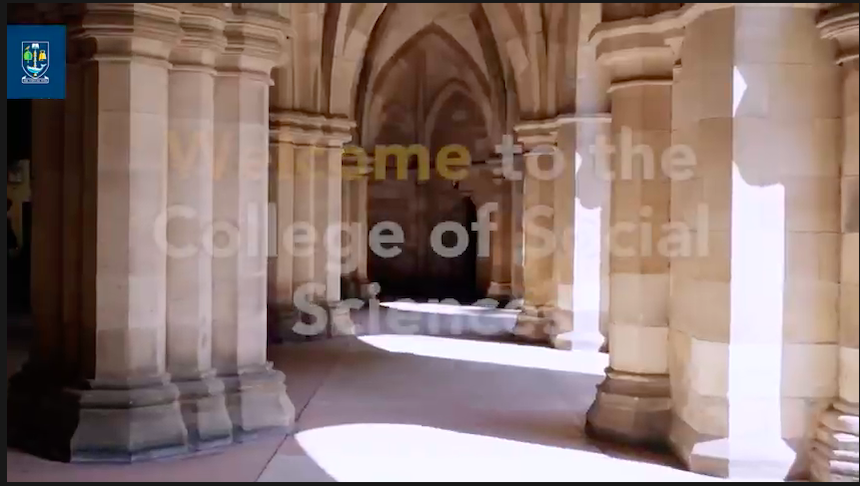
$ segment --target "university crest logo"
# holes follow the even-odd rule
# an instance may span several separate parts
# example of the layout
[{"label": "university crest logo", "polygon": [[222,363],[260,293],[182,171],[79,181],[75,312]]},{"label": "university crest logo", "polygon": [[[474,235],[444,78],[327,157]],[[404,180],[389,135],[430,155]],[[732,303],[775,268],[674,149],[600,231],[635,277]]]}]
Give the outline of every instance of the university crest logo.
[{"label": "university crest logo", "polygon": [[21,79],[21,84],[48,84],[50,80],[47,74],[50,64],[50,55],[49,42],[45,41],[26,41],[22,42],[21,61],[21,65],[25,75]]}]

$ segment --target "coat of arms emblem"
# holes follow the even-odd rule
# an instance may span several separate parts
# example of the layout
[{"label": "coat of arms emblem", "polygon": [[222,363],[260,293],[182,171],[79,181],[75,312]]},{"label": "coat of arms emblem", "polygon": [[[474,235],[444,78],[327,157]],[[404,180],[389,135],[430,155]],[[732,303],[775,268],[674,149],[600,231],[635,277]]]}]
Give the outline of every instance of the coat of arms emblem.
[{"label": "coat of arms emblem", "polygon": [[46,74],[49,68],[50,55],[49,48],[49,43],[45,41],[29,41],[27,42],[22,42],[22,68],[25,73],[21,80],[22,84],[45,84],[49,83],[49,79]]}]

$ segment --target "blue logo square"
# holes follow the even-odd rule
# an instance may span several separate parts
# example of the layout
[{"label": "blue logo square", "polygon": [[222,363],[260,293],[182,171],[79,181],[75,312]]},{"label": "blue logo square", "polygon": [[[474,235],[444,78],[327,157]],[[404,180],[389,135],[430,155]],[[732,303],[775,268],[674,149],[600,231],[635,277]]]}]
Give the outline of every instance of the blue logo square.
[{"label": "blue logo square", "polygon": [[7,99],[64,99],[66,90],[66,27],[61,25],[7,25]]}]

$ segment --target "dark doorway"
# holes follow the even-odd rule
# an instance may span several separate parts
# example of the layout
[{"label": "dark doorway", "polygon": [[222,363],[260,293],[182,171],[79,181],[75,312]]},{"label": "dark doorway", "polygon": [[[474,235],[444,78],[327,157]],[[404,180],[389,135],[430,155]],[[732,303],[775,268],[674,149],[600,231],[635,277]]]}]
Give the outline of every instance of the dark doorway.
[{"label": "dark doorway", "polygon": [[477,218],[477,206],[449,181],[432,179],[422,184],[416,184],[412,181],[388,181],[380,183],[388,189],[374,192],[370,202],[371,225],[390,222],[403,228],[404,240],[400,254],[387,258],[375,254],[371,251],[369,255],[369,278],[380,285],[382,299],[412,298],[416,301],[454,299],[461,303],[472,303],[481,297],[477,283],[477,233],[473,228]]},{"label": "dark doorway", "polygon": [[29,163],[32,151],[32,100],[8,100],[7,105],[8,110],[7,181],[7,233],[11,231],[13,236],[7,235],[7,316],[27,315],[30,310],[30,236],[32,215],[30,197],[30,188],[31,168]]}]

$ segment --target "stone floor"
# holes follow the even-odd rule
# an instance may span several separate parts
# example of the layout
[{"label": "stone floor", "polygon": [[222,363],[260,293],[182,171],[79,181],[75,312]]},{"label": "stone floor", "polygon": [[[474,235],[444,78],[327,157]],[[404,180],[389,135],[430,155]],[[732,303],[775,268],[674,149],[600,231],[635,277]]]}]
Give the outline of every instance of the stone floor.
[{"label": "stone floor", "polygon": [[[272,436],[200,457],[120,466],[55,464],[14,451],[7,452],[7,481],[261,481],[268,482],[335,481],[708,481],[714,480],[680,470],[672,457],[597,443],[583,434],[584,418],[608,360],[596,352],[562,351],[507,342],[502,338],[515,321],[513,312],[422,304],[382,308],[378,319],[363,311],[357,317],[359,336],[271,347],[270,357],[287,376],[288,391],[299,412],[297,434]],[[414,329],[392,328],[389,316],[410,317]],[[21,362],[22,353],[7,353],[8,374]],[[463,322],[481,325],[482,333],[461,333]]]}]

